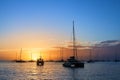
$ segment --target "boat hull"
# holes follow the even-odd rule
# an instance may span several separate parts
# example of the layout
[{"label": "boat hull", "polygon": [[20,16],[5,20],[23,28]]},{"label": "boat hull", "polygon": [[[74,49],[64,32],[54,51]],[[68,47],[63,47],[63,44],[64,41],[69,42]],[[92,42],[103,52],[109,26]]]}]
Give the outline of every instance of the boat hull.
[{"label": "boat hull", "polygon": [[90,60],[88,61],[86,62],[88,63],[94,63],[96,61]]},{"label": "boat hull", "polygon": [[37,61],[37,66],[43,66],[44,65],[44,61]]},{"label": "boat hull", "polygon": [[27,61],[20,60],[16,60],[17,63],[25,63]]},{"label": "boat hull", "polygon": [[72,63],[66,62],[62,65],[65,67],[76,68],[84,68],[84,63],[80,62],[74,62]]}]

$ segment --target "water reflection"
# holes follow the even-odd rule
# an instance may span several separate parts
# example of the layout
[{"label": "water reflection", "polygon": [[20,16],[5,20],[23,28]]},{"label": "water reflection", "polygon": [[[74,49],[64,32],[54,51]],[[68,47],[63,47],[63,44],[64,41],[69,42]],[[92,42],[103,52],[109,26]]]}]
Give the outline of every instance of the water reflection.
[{"label": "water reflection", "polygon": [[62,63],[60,63],[48,62],[47,64],[46,62],[44,66],[36,66],[36,63],[20,63],[22,64],[14,63],[0,63],[0,80],[120,80],[119,73],[120,75],[120,68],[119,70],[120,64],[120,63],[98,63],[90,64],[86,64],[84,69],[78,68],[66,68],[62,66]]},{"label": "water reflection", "polygon": [[72,80],[78,80],[78,74],[77,69],[71,69],[71,72]]},{"label": "water reflection", "polygon": [[54,65],[54,63],[49,63],[45,64],[45,66],[36,66],[37,70],[36,71],[37,76],[36,74],[37,78],[38,79],[42,79],[45,80],[43,79],[47,80],[45,79],[49,80],[47,79],[52,80],[79,80],[78,75],[78,69],[80,68],[74,69],[76,68],[65,68],[59,63],[56,64],[58,65]]}]

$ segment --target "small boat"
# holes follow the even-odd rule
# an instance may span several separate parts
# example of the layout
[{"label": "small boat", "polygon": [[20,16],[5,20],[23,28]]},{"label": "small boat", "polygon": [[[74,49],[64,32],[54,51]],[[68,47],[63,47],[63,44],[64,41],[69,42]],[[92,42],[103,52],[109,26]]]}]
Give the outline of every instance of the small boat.
[{"label": "small boat", "polygon": [[36,64],[37,62],[37,66],[43,66],[44,65],[44,61],[40,56],[39,60],[38,58]]},{"label": "small boat", "polygon": [[78,60],[77,57],[77,49],[75,41],[75,35],[74,24],[74,20],[73,23],[73,56],[72,56],[68,59],[67,60],[64,64],[63,62],[63,66],[65,67],[76,68],[84,68],[84,63]]}]

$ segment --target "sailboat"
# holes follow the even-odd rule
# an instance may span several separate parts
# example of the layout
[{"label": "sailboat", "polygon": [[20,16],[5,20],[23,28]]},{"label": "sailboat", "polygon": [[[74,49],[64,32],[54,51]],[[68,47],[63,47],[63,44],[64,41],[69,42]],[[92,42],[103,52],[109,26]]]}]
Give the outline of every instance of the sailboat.
[{"label": "sailboat", "polygon": [[92,49],[88,49],[90,50],[89,55],[89,61],[88,59],[87,63],[94,63],[95,62],[92,58]]},{"label": "sailboat", "polygon": [[34,62],[36,61],[32,59],[32,51],[31,53],[31,60],[27,61],[30,62]]},{"label": "sailboat", "polygon": [[22,49],[21,47],[20,55],[20,59],[15,61],[19,63],[25,62],[27,61],[22,60],[21,55],[22,57]]},{"label": "sailboat", "polygon": [[63,47],[59,47],[60,49],[60,53],[59,57],[60,59],[55,62],[64,62],[63,55]]},{"label": "sailboat", "polygon": [[118,60],[117,48],[115,48],[115,57],[114,62],[120,62],[120,60]]},{"label": "sailboat", "polygon": [[68,59],[67,60],[67,61],[63,63],[64,68],[65,67],[76,68],[84,68],[84,63],[78,60],[77,57],[77,48],[75,40],[75,33],[74,24],[74,20],[73,23],[73,56],[72,56]]},{"label": "sailboat", "polygon": [[61,60],[58,62],[64,62],[63,55],[63,47],[60,47],[60,56]]},{"label": "sailboat", "polygon": [[38,58],[36,63],[37,65],[38,66],[43,66],[44,65],[44,61],[42,57],[40,56],[39,60]]}]

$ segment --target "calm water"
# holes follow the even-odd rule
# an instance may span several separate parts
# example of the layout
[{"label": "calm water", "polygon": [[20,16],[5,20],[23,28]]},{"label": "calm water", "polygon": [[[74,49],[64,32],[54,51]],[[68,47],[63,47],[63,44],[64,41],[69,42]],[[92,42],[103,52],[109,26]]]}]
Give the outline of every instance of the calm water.
[{"label": "calm water", "polygon": [[41,66],[36,66],[36,64],[34,63],[20,63],[8,62],[10,63],[3,62],[5,63],[1,62],[0,63],[0,80],[120,80],[120,62],[115,62],[117,63],[111,62],[105,62],[87,63],[85,64],[85,68],[81,69],[81,68],[72,69],[70,68],[66,68],[62,66],[62,63],[52,62],[46,62],[44,66],[40,67]]}]

